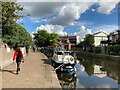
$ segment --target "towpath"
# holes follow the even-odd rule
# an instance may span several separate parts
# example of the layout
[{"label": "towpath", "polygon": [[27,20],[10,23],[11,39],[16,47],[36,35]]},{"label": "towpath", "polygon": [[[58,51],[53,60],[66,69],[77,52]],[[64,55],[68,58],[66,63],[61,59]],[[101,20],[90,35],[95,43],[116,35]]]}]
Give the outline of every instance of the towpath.
[{"label": "towpath", "polygon": [[27,56],[25,58],[25,62],[23,63],[21,63],[21,70],[19,74],[17,76],[16,73],[16,63],[10,65],[10,66],[3,68],[2,73],[2,88],[61,88],[60,83],[59,85],[59,81],[55,72],[53,68],[50,63],[50,59],[49,61],[46,56],[44,54],[40,53],[36,52],[38,53],[31,53]]}]

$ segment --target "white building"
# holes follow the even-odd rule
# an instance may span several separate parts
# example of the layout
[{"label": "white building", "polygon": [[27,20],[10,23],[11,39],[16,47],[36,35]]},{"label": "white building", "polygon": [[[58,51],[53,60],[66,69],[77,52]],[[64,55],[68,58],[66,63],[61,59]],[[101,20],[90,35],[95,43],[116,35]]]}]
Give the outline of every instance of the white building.
[{"label": "white building", "polygon": [[80,42],[80,36],[76,36],[76,44],[77,46]]},{"label": "white building", "polygon": [[100,46],[101,45],[101,41],[105,41],[108,40],[107,35],[107,33],[106,33],[102,31],[100,32],[98,32],[92,35],[94,35],[94,45],[96,46]]}]

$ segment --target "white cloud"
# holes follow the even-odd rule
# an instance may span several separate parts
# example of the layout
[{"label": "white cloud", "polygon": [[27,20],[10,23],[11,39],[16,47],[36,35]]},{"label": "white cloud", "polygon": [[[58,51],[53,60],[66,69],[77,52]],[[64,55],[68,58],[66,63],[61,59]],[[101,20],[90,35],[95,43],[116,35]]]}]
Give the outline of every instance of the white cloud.
[{"label": "white cloud", "polygon": [[79,19],[81,14],[83,14],[88,8],[89,10],[89,7],[94,3],[88,2],[83,2],[79,3],[67,3],[62,7],[60,8],[57,16],[48,22],[51,24],[66,25],[74,25],[74,20],[78,20]]},{"label": "white cloud", "polygon": [[43,22],[47,22],[47,19],[40,19],[36,18],[32,18],[30,19],[36,23]]},{"label": "white cloud", "polygon": [[57,25],[42,25],[38,27],[37,26],[36,31],[41,30],[45,30],[49,33],[57,33],[59,35],[63,36],[67,35],[67,32],[64,31],[64,27]]},{"label": "white cloud", "polygon": [[54,15],[56,13],[57,13],[58,8],[64,5],[63,3],[53,2],[20,2],[18,3],[24,7],[24,11],[20,13],[23,15],[31,14],[30,15],[30,16],[33,20],[36,19],[34,20],[39,19],[43,17]]},{"label": "white cloud", "polygon": [[103,85],[96,86],[96,88],[112,88],[110,86],[112,85],[106,84],[105,84]]},{"label": "white cloud", "polygon": [[34,38],[34,34],[33,36],[34,32],[31,33],[32,38]]},{"label": "white cloud", "polygon": [[[81,40],[83,40],[86,34],[91,34],[96,33],[100,31],[102,31],[109,34],[111,32],[116,32],[114,31],[118,30],[118,26],[116,25],[103,25],[101,26],[97,26],[91,29],[89,28],[84,27],[86,26],[81,26],[79,30],[79,32],[75,32],[74,35],[79,36],[80,36]],[[94,33],[93,31],[94,29]]]},{"label": "white cloud", "polygon": [[117,30],[118,30],[118,26],[116,25],[103,25],[101,26],[97,26],[92,29],[94,29],[94,33],[101,31],[103,31],[107,33],[113,32]]},{"label": "white cloud", "polygon": [[83,37],[84,38],[86,34],[92,34],[92,30],[88,28],[84,27],[86,26],[82,26],[81,25],[80,30],[79,32],[75,32],[74,35],[79,36],[80,36],[80,37],[83,41]]},{"label": "white cloud", "polygon": [[[62,0],[58,0],[58,3],[57,1],[55,2],[47,2],[47,0],[44,2],[40,0],[40,1],[38,0],[38,2],[19,2],[19,4],[24,5],[25,10],[21,13],[25,15],[30,14],[32,19],[33,20],[39,22],[37,21],[41,19],[39,18],[50,16],[54,16],[54,18],[50,17],[53,19],[48,18],[51,20],[49,20],[49,24],[60,25],[64,25],[62,26],[69,25],[74,25],[74,20],[78,20],[82,14],[86,12],[86,10],[89,10],[89,6],[90,7],[94,4],[98,3],[100,6],[95,10],[96,9],[92,9],[92,11],[97,11],[99,13],[110,14],[110,13],[116,6],[120,0],[115,0],[117,1],[112,0],[108,0],[108,2],[106,2],[102,0],[93,0],[90,2],[87,0],[76,0],[78,1],[72,0],[73,2],[69,1],[71,2],[64,1],[64,3]],[[62,2],[59,2],[60,1]]]},{"label": "white cloud", "polygon": [[96,10],[100,13],[106,14],[110,14],[113,9],[115,8],[119,1],[120,0],[116,0],[116,2],[115,2],[112,0],[110,1],[112,2],[99,2],[100,7]]},{"label": "white cloud", "polygon": [[96,9],[92,9],[93,13],[95,10]]},{"label": "white cloud", "polygon": [[24,22],[23,18],[19,18],[21,19],[17,20],[17,23],[23,23]]},{"label": "white cloud", "polygon": [[34,22],[38,23],[41,21],[37,20]]},{"label": "white cloud", "polygon": [[89,21],[84,21],[86,20],[82,21],[76,21],[74,22],[75,26],[83,26],[81,25],[86,26],[90,26],[94,25],[94,23]]},{"label": "white cloud", "polygon": [[[97,1],[102,2],[110,2],[114,0],[17,0],[17,2],[99,2]],[[3,0],[6,1],[11,1],[9,0]],[[118,0],[113,1],[116,2]],[[13,0],[13,1],[14,1],[15,0]]]},{"label": "white cloud", "polygon": [[61,0],[17,0],[17,2],[61,2]]}]

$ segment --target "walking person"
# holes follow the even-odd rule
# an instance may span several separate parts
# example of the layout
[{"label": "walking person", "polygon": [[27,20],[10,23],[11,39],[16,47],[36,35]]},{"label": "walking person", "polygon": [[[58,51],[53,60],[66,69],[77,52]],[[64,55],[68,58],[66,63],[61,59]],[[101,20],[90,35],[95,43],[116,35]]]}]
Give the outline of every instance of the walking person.
[{"label": "walking person", "polygon": [[[20,51],[20,47],[17,47],[16,51],[14,52],[13,61],[17,60],[16,61],[17,68],[16,73],[16,74],[20,74],[18,72],[20,71],[20,67],[21,61],[23,62],[24,62],[24,58],[21,50]],[[23,58],[23,61],[22,60]]]},{"label": "walking person", "polygon": [[26,47],[26,52],[27,56],[29,52],[29,49],[27,45]]}]

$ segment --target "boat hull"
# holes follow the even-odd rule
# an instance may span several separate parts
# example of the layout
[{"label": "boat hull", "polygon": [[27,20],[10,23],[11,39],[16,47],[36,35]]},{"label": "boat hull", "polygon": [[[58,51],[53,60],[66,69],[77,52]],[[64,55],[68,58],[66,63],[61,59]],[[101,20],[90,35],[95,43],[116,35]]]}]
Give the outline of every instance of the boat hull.
[{"label": "boat hull", "polygon": [[[66,71],[66,72],[71,72],[71,71],[74,71],[74,66],[75,66],[75,63],[71,64],[70,63],[56,62],[55,60],[51,60],[52,63],[52,65],[54,68],[57,68],[57,71],[59,70],[59,71]],[[61,66],[60,65],[61,65]],[[59,66],[60,66],[60,67]],[[59,68],[58,67],[59,67]]]}]

